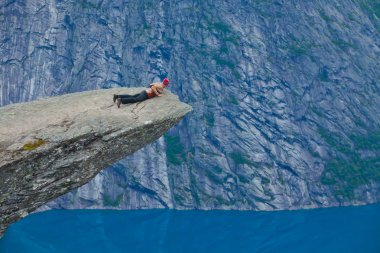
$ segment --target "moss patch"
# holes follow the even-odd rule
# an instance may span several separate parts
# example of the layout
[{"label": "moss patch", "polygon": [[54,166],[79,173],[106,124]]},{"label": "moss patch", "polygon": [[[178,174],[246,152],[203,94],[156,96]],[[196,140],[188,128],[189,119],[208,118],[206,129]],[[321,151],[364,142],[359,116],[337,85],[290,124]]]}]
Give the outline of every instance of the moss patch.
[{"label": "moss patch", "polygon": [[210,180],[217,184],[221,184],[223,183],[223,179],[221,178],[220,178],[210,170],[206,168],[205,171],[205,176]]},{"label": "moss patch", "polygon": [[294,56],[301,56],[307,54],[308,50],[308,48],[303,45],[295,44],[293,44],[289,46],[289,53]]},{"label": "moss patch", "polygon": [[227,100],[230,104],[237,105],[239,104],[239,102],[237,98],[232,95],[231,95],[229,99],[230,100]]},{"label": "moss patch", "polygon": [[43,145],[47,143],[45,141],[41,139],[36,139],[38,140],[27,142],[27,143],[23,145],[23,150],[26,151],[34,150],[34,149],[38,148],[38,147]]},{"label": "moss patch", "polygon": [[186,158],[183,145],[182,144],[178,135],[175,135],[171,136],[166,134],[164,137],[166,144],[166,153],[167,161],[172,164],[177,165],[181,165],[185,159]]},{"label": "moss patch", "polygon": [[256,164],[248,159],[246,155],[238,151],[234,151],[229,155],[234,162],[235,164],[239,165],[246,164],[250,166],[255,166]]},{"label": "moss patch", "polygon": [[214,54],[213,57],[214,61],[215,59],[216,64],[225,67],[223,66],[230,68],[232,70],[234,70],[236,66],[235,63],[230,60],[227,60],[223,58],[218,54]]},{"label": "moss patch", "polygon": [[349,135],[350,143],[339,141],[339,136],[324,129],[319,129],[320,133],[323,139],[337,152],[330,161],[327,162],[325,169],[320,179],[322,184],[331,186],[337,198],[344,200],[350,200],[355,199],[354,191],[359,187],[373,182],[380,183],[380,159],[377,155],[369,157],[362,157],[360,154],[361,151],[370,151],[376,153],[380,152],[380,131],[372,132],[367,135]]},{"label": "moss patch", "polygon": [[348,48],[358,49],[358,47],[357,46],[353,44],[338,38],[339,39],[333,39],[332,41],[334,44],[335,45],[341,49],[344,50],[350,49]]},{"label": "moss patch", "polygon": [[215,124],[215,120],[214,116],[212,112],[208,112],[210,113],[206,113],[204,117],[205,117],[206,123],[209,127],[213,127]]},{"label": "moss patch", "polygon": [[261,179],[261,183],[264,184],[269,184],[270,183],[270,179],[266,178],[267,177],[262,177]]},{"label": "moss patch", "polygon": [[232,27],[228,24],[222,21],[218,21],[220,22],[216,22],[209,24],[208,28],[220,35],[224,42],[229,42],[237,46],[238,44],[239,36],[234,32]]},{"label": "moss patch", "polygon": [[123,194],[119,194],[116,198],[117,199],[112,199],[112,197],[107,194],[106,193],[103,197],[103,205],[106,206],[110,206],[115,207],[119,206],[123,197]]},{"label": "moss patch", "polygon": [[380,1],[376,0],[357,0],[357,1],[361,7],[363,9],[369,13],[374,15],[380,18]]},{"label": "moss patch", "polygon": [[75,2],[83,9],[87,9],[96,8],[97,10],[98,6],[97,5],[92,3],[91,1],[82,0]]},{"label": "moss patch", "polygon": [[377,31],[380,32],[380,24],[378,21],[380,18],[380,1],[378,0],[356,0],[362,9],[369,14],[370,14],[369,17],[374,25]]},{"label": "moss patch", "polygon": [[325,68],[321,68],[319,71],[319,80],[323,82],[327,82],[330,81],[329,76],[328,70]]},{"label": "moss patch", "polygon": [[333,21],[333,19],[329,16],[322,10],[319,10],[319,13],[322,19],[326,21],[328,23]]}]

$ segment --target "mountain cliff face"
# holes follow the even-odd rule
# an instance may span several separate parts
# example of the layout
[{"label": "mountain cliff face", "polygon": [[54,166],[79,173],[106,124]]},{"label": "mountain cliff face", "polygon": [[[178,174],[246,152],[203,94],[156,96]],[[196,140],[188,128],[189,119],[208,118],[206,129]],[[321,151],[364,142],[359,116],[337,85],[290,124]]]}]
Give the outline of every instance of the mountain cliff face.
[{"label": "mountain cliff face", "polygon": [[0,4],[1,36],[0,40],[1,74],[0,104],[3,105],[77,91],[124,86],[141,86],[168,76],[171,81],[170,90],[194,108],[193,112],[161,139],[105,170],[88,184],[48,204],[45,208],[178,208],[275,210],[372,203],[380,200],[380,4],[377,0],[287,1],[278,0],[192,1],[154,1],[66,0],[25,1],[5,0]]}]

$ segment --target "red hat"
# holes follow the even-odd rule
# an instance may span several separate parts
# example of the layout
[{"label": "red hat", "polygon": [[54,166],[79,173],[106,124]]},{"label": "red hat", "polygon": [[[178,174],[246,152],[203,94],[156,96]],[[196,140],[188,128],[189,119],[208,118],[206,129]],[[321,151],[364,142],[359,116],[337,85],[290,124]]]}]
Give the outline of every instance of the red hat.
[{"label": "red hat", "polygon": [[170,85],[169,84],[169,80],[170,79],[166,78],[163,80],[163,84],[166,86]]}]

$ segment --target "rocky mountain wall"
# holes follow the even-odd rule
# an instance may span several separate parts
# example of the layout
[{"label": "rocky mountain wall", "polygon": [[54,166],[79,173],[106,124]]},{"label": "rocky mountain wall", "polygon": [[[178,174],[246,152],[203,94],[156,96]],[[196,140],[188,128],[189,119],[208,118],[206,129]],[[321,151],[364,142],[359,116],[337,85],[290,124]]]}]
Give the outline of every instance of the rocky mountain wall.
[{"label": "rocky mountain wall", "polygon": [[379,200],[380,104],[380,34],[380,6],[377,0],[287,1],[277,0],[183,1],[33,0],[21,1],[7,0],[1,3],[0,80],[0,104],[3,105],[77,91],[124,86],[131,87],[145,85],[168,76],[171,81],[169,89],[194,108],[193,112],[162,138],[101,173],[90,183],[48,204],[45,208],[177,208],[275,210],[372,203]]}]

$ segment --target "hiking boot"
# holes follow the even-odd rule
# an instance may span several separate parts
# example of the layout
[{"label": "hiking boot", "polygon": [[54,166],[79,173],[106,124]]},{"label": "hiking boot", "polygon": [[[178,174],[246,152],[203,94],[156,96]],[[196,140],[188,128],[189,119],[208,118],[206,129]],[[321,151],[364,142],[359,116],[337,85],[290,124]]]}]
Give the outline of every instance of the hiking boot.
[{"label": "hiking boot", "polygon": [[121,100],[121,98],[117,98],[117,104],[118,108],[120,108]]},{"label": "hiking boot", "polygon": [[113,97],[113,102],[115,103],[118,97],[118,95],[114,94]]}]

